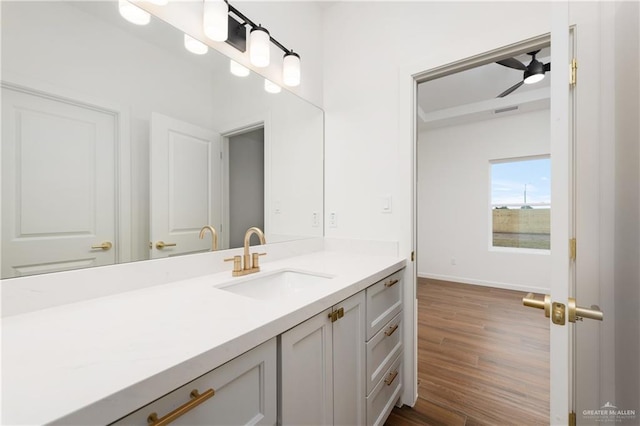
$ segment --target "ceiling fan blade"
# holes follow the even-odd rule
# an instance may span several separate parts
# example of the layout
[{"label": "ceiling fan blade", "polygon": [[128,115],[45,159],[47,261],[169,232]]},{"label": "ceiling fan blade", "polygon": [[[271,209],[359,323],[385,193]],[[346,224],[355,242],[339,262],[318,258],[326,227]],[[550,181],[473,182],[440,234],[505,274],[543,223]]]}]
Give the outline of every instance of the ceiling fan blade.
[{"label": "ceiling fan blade", "polygon": [[551,70],[551,63],[548,63],[544,65],[544,71],[547,72]]},{"label": "ceiling fan blade", "polygon": [[506,96],[508,95],[517,89],[524,84],[524,81],[520,81],[503,92],[497,96],[497,98],[501,98]]},{"label": "ceiling fan blade", "polygon": [[523,71],[527,69],[526,65],[514,58],[509,58],[499,61],[495,62],[506,67],[507,67]]}]

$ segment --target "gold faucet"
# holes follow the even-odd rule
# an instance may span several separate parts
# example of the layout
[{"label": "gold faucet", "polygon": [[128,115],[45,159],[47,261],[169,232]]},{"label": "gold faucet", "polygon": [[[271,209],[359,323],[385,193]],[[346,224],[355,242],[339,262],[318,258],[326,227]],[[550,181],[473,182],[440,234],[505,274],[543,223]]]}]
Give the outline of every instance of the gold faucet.
[{"label": "gold faucet", "polygon": [[210,225],[207,225],[201,228],[199,235],[199,239],[203,239],[206,232],[208,230],[211,232],[212,236],[212,246],[211,251],[216,251],[218,248],[218,235],[214,227]]},{"label": "gold faucet", "polygon": [[264,253],[256,253],[250,254],[249,249],[251,236],[255,233],[258,237],[261,245],[266,244],[264,233],[257,227],[251,227],[246,232],[244,239],[244,256],[241,258],[239,254],[231,258],[224,259],[224,261],[234,261],[234,268],[232,274],[234,276],[241,276],[258,272],[260,271],[259,262],[259,256],[267,255]]}]

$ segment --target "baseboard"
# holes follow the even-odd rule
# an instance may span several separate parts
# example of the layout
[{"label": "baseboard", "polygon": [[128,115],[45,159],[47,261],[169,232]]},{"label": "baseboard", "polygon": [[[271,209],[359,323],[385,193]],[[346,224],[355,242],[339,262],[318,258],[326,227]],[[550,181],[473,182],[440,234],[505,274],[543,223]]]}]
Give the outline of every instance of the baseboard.
[{"label": "baseboard", "polygon": [[492,281],[480,280],[454,276],[443,275],[418,272],[418,277],[445,281],[459,282],[459,283],[504,289],[542,294],[547,294],[551,291],[549,288],[525,285],[516,284]]}]

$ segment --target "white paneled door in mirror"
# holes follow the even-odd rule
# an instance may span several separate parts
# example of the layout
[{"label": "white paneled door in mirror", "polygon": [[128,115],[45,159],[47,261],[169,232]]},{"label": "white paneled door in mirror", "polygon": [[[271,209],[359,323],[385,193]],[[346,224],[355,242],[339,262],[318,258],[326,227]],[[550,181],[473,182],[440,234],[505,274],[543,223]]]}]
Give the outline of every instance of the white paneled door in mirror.
[{"label": "white paneled door in mirror", "polygon": [[116,145],[115,116],[82,104],[36,92],[23,91],[18,88],[2,87],[2,278],[15,277],[87,267],[113,264],[116,258],[117,244],[115,237],[115,149]]},{"label": "white paneled door in mirror", "polygon": [[200,230],[208,225],[220,232],[222,207],[221,196],[222,183],[220,135],[215,131],[203,128],[154,112],[151,117],[150,166],[150,233],[151,237],[150,258],[159,258],[207,251],[211,249],[213,236],[209,231],[201,240],[199,236]]}]

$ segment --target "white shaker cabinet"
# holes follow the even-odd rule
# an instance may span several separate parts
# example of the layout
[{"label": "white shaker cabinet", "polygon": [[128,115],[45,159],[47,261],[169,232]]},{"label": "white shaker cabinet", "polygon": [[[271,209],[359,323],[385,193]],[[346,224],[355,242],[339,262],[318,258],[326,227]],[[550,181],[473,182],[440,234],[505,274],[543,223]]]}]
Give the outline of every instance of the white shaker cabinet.
[{"label": "white shaker cabinet", "polygon": [[153,426],[166,424],[191,426],[230,425],[275,425],[277,418],[277,384],[276,337],[266,342],[204,375],[192,381],[112,424],[120,426],[127,425]]},{"label": "white shaker cabinet", "polygon": [[365,296],[364,291],[353,296],[282,334],[280,340],[280,375],[281,379],[280,402],[280,420],[282,425],[362,425],[366,420],[365,342],[366,338]]}]

